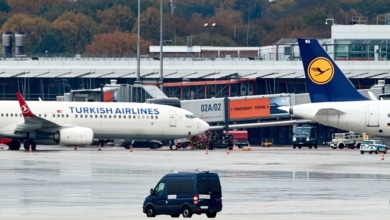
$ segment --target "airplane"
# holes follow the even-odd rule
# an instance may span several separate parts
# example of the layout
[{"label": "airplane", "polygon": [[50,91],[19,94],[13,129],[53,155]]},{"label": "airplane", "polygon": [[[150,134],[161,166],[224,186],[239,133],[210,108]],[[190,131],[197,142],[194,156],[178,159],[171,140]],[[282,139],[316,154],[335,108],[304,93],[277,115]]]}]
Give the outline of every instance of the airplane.
[{"label": "airplane", "polygon": [[298,39],[299,47],[305,74],[306,82],[311,101],[311,103],[301,104],[288,107],[279,107],[288,111],[295,116],[329,126],[349,131],[375,136],[390,136],[390,102],[385,100],[374,100],[364,96],[357,90],[319,43],[317,39]]},{"label": "airplane", "polygon": [[10,150],[20,150],[22,140],[26,151],[30,149],[35,150],[37,143],[42,144],[53,144],[78,146],[91,144],[94,138],[99,139],[113,138],[144,139],[173,139],[182,138],[203,133],[209,129],[208,123],[196,117],[190,112],[184,109],[170,106],[147,103],[101,102],[69,102],[47,101],[30,101],[26,102],[21,93],[17,92],[16,95],[18,101],[1,101],[2,107],[0,110],[0,137],[13,139],[8,144]]}]

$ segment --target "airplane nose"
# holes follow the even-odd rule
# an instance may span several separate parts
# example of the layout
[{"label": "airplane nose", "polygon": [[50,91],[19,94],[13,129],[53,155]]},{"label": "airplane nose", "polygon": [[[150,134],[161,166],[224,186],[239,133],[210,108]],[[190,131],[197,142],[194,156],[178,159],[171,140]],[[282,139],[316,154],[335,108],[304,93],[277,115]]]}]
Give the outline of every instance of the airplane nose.
[{"label": "airplane nose", "polygon": [[200,126],[201,132],[204,132],[210,129],[208,128],[210,127],[208,123],[202,120],[200,120]]}]

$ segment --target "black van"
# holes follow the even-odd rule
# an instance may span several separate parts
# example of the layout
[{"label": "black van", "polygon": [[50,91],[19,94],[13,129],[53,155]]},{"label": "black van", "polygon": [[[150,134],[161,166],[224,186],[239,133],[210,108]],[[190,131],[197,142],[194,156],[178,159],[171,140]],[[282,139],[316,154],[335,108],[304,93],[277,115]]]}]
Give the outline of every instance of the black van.
[{"label": "black van", "polygon": [[146,213],[147,217],[154,217],[161,214],[170,215],[173,217],[179,217],[181,213],[184,218],[190,218],[194,214],[200,214],[205,213],[210,218],[215,218],[218,212],[222,211],[222,193],[218,173],[206,172],[182,172],[166,174],[157,184],[155,187],[150,190],[150,195],[146,197],[143,206],[143,212]]}]

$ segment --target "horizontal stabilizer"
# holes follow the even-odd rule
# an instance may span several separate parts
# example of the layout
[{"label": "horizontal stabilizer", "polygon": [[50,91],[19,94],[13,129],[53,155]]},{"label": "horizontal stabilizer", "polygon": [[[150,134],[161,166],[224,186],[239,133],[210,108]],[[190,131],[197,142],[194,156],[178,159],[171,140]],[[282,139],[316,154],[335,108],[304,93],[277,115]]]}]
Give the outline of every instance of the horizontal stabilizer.
[{"label": "horizontal stabilizer", "polygon": [[345,114],[345,112],[339,110],[334,108],[324,108],[319,110],[318,110],[316,114],[314,115],[317,116],[332,115],[338,115]]}]

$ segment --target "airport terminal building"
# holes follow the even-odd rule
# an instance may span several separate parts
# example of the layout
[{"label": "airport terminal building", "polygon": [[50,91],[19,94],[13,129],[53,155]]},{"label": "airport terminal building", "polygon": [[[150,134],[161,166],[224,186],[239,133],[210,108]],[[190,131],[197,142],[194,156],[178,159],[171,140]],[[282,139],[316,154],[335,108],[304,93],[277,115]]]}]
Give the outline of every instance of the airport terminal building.
[{"label": "airport terminal building", "polygon": [[[133,101],[142,102],[147,99],[159,97],[152,86],[159,86],[167,97],[176,97],[182,101],[203,100],[228,97],[245,98],[256,95],[265,97],[288,96],[291,104],[296,104],[310,101],[302,94],[307,93],[303,70],[296,39],[282,39],[272,45],[263,47],[235,47],[231,48],[203,46],[163,46],[163,72],[160,71],[159,46],[151,46],[149,55],[141,55],[139,72],[137,68],[137,61],[136,57],[116,58],[98,58],[77,56],[73,57],[29,57],[23,54],[7,56],[0,60],[1,65],[0,72],[0,100],[15,100],[15,93],[20,90],[28,100],[41,98],[43,100],[55,100],[76,90],[94,89],[99,91],[117,89],[110,97],[101,97],[107,101]],[[358,90],[370,89],[374,84],[378,89],[376,93],[390,93],[387,88],[387,80],[390,76],[390,22],[382,24],[372,25],[361,23],[350,25],[338,25],[333,22],[330,26],[332,30],[332,35],[330,39],[320,39],[321,43]],[[276,144],[287,144],[291,142],[292,126],[277,126],[273,127],[250,128],[250,142],[255,144],[260,142],[262,137],[273,138]],[[319,125],[320,141],[326,142],[335,129]],[[279,120],[280,116],[271,115],[257,118],[243,119],[235,123],[269,120]],[[10,32],[3,35],[3,42],[9,39]],[[3,53],[10,50],[3,44]],[[133,85],[139,79],[142,84]],[[87,98],[83,101],[97,101]],[[21,47],[14,51],[23,51]]]}]

